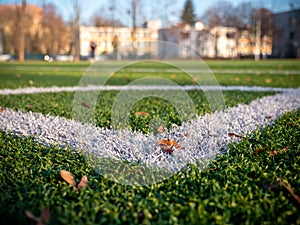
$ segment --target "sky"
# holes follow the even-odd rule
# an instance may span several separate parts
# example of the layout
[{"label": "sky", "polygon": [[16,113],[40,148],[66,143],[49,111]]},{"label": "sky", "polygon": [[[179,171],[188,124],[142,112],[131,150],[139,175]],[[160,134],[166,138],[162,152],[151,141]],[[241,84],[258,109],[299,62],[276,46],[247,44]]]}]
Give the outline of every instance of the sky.
[{"label": "sky", "polygon": [[[84,25],[90,23],[90,18],[98,12],[100,16],[120,19],[125,25],[132,26],[132,21],[129,12],[132,0],[79,0],[82,10],[81,21]],[[138,18],[141,23],[147,20],[154,19],[162,19],[163,22],[170,21],[170,23],[174,23],[178,22],[185,0],[137,0],[138,4],[141,4],[142,11],[140,10],[137,11]],[[27,0],[27,2],[41,6],[45,3],[52,3],[56,5],[59,12],[63,17],[65,21],[70,21],[74,12],[73,5],[74,0]],[[295,8],[300,8],[300,0],[247,0],[252,2],[255,5],[260,7],[264,6],[274,12],[288,11],[290,8],[290,2],[293,2]],[[193,0],[197,17],[199,19],[208,8],[217,4],[221,0]],[[0,4],[14,4],[17,2],[21,2],[21,0],[0,0]],[[225,0],[236,6],[246,0]],[[110,10],[114,4],[115,5],[114,10]]]}]

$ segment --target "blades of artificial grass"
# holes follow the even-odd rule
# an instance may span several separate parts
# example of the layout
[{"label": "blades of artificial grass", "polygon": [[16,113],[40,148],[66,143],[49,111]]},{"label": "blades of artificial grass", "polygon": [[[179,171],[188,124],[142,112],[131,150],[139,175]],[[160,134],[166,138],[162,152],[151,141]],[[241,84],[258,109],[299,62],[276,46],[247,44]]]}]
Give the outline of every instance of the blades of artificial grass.
[{"label": "blades of artificial grass", "polygon": [[[281,116],[273,125],[252,133],[251,138],[259,140],[259,144],[246,140],[230,145],[228,154],[220,156],[211,163],[210,167],[203,171],[199,171],[196,166],[191,166],[185,171],[180,172],[163,182],[146,187],[125,186],[114,183],[97,174],[85,161],[81,153],[74,154],[69,150],[62,150],[57,147],[49,148],[38,145],[30,138],[23,139],[0,132],[0,201],[0,212],[1,224],[29,224],[30,220],[25,215],[25,210],[29,210],[35,215],[39,215],[44,208],[49,208],[51,212],[50,224],[135,224],[139,223],[148,224],[255,224],[299,224],[300,220],[298,216],[299,205],[286,189],[276,180],[278,176],[292,189],[295,194],[300,194],[300,179],[299,175],[300,149],[299,143],[300,135],[300,110]],[[62,168],[72,172],[76,178],[87,174],[89,180],[88,188],[75,192],[72,187],[62,180],[59,173]],[[288,147],[288,151],[271,157],[268,152]],[[266,149],[258,154],[253,153],[259,148]]]}]

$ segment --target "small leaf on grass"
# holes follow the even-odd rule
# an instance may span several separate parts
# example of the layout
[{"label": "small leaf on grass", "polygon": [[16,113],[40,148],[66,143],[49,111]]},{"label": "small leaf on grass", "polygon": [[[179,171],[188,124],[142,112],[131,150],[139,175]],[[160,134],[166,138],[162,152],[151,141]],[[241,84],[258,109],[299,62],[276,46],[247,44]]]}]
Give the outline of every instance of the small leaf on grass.
[{"label": "small leaf on grass", "polygon": [[60,174],[63,179],[69,184],[75,187],[76,187],[76,184],[74,176],[69,172],[65,170],[60,170]]},{"label": "small leaf on grass", "polygon": [[0,107],[0,113],[4,112],[6,110],[2,107]]},{"label": "small leaf on grass", "polygon": [[33,107],[33,105],[27,105],[26,108],[28,109],[32,109]]},{"label": "small leaf on grass", "polygon": [[41,225],[43,224],[47,224],[49,222],[51,214],[50,215],[50,210],[47,208],[43,210],[40,217],[41,220],[39,224]]},{"label": "small leaf on grass", "polygon": [[165,130],[163,126],[159,126],[157,130],[159,133],[165,132],[163,131]]},{"label": "small leaf on grass", "polygon": [[28,210],[25,211],[26,216],[31,219],[35,221],[37,225],[46,225],[49,221],[51,216],[50,211],[48,208],[45,208],[41,213],[40,217],[37,217],[32,213]]},{"label": "small leaf on grass", "polygon": [[288,146],[284,148],[279,150],[271,151],[269,152],[269,156],[272,157],[276,156],[274,155],[282,154],[286,152],[287,152],[287,151],[289,147]]},{"label": "small leaf on grass", "polygon": [[231,137],[235,137],[249,139],[247,138],[242,136],[234,133],[228,133],[228,136]]},{"label": "small leaf on grass", "polygon": [[296,201],[300,204],[300,197],[294,193],[294,192],[285,182],[284,183],[280,177],[277,177],[277,181],[279,181],[280,185],[281,185],[293,196]]},{"label": "small leaf on grass", "polygon": [[264,148],[258,148],[251,154],[255,155],[255,156],[260,154],[268,149],[267,147],[262,147]]},{"label": "small leaf on grass", "polygon": [[179,142],[177,142],[172,139],[164,139],[157,141],[157,143],[165,153],[171,154],[175,149],[181,149],[181,146],[177,143]]},{"label": "small leaf on grass", "polygon": [[81,105],[86,108],[90,109],[91,107],[85,102],[81,102]]},{"label": "small leaf on grass", "polygon": [[28,210],[25,210],[25,213],[27,217],[31,219],[36,221],[36,222],[40,219],[37,217],[32,213]]},{"label": "small leaf on grass", "polygon": [[82,188],[86,187],[88,182],[88,178],[85,176],[84,175],[81,179],[81,180],[77,187],[80,189],[81,188]]},{"label": "small leaf on grass", "polygon": [[254,139],[243,136],[233,133],[228,133],[228,136],[231,137],[236,137],[251,141],[252,142],[260,143],[260,142]]},{"label": "small leaf on grass", "polygon": [[150,115],[146,112],[140,111],[139,112],[135,112],[135,115],[138,116],[146,116]]},{"label": "small leaf on grass", "polygon": [[68,171],[64,170],[60,170],[60,174],[63,179],[69,184],[73,186],[75,190],[80,189],[86,187],[88,182],[88,178],[85,176],[82,177],[80,182],[77,186],[77,184],[73,175],[73,174]]}]

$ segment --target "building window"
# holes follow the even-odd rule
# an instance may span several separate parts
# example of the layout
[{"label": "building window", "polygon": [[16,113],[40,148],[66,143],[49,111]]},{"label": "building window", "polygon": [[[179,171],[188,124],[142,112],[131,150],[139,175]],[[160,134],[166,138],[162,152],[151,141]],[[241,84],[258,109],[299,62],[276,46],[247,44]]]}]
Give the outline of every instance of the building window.
[{"label": "building window", "polygon": [[235,35],[235,33],[231,32],[227,32],[226,34],[226,38],[229,39],[234,39]]}]

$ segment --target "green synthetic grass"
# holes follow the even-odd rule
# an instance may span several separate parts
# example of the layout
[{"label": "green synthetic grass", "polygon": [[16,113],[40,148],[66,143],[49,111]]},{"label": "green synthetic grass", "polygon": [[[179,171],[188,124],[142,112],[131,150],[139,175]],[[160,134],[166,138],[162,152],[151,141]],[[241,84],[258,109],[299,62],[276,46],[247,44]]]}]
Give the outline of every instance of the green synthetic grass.
[{"label": "green synthetic grass", "polygon": [[[61,86],[76,86],[91,64],[84,62],[76,63],[72,62],[66,63],[25,62],[25,63],[10,62],[0,63],[0,88],[8,88],[29,87],[33,86],[38,87]],[[270,60],[257,62],[248,60],[235,61],[231,60],[225,60],[223,61],[217,60],[215,61],[204,61],[212,71],[221,69],[244,70],[254,70],[253,73],[241,74],[222,74],[216,73],[215,76],[220,85],[238,85],[261,86],[284,87],[299,87],[300,83],[300,75],[286,74],[282,72],[282,74],[270,74],[268,71],[300,71],[299,60]],[[134,63],[128,60],[128,66],[122,70],[117,72],[106,84],[111,85],[124,85],[129,83],[136,79],[148,76],[160,76],[171,80],[181,85],[193,85],[194,83],[190,76],[180,72],[179,69],[176,73],[163,71],[169,69],[174,69],[174,67],[160,62],[142,62]],[[181,65],[185,68],[196,69],[202,68],[207,69],[204,64],[200,64],[196,61],[170,61],[169,64]],[[112,65],[117,69],[127,63],[121,62],[104,62],[103,67]],[[157,69],[161,70],[160,72],[134,71],[129,71],[133,69]],[[205,85],[205,79],[198,82]],[[101,71],[101,66],[100,68],[95,64],[98,71]]]},{"label": "green synthetic grass", "polygon": [[[300,224],[299,204],[285,188],[279,185],[277,177],[281,178],[296,194],[300,195],[300,148],[299,144],[300,134],[300,111],[295,111],[282,116],[275,124],[264,129],[260,129],[252,134],[251,138],[260,142],[253,142],[246,140],[230,145],[228,153],[215,159],[206,170],[200,171],[195,166],[191,166],[186,170],[178,173],[165,181],[149,186],[126,186],[118,184],[106,179],[94,171],[86,162],[81,153],[75,154],[68,150],[63,150],[57,147],[47,148],[35,143],[32,138],[20,138],[0,132],[0,190],[0,212],[1,224],[35,224],[25,216],[25,210],[29,210],[38,216],[44,208],[49,208],[51,213],[49,224]],[[89,182],[87,188],[76,191],[61,178],[59,172],[62,168],[72,172],[78,181],[84,175],[88,176]],[[268,154],[272,151],[278,151],[287,147],[287,151],[273,157]],[[257,149],[264,149],[260,153]]]},{"label": "green synthetic grass", "polygon": [[[282,116],[274,125],[255,132],[251,137],[259,142],[247,140],[230,145],[228,154],[219,157],[210,164],[208,170],[200,171],[193,165],[187,169],[160,183],[145,187],[126,186],[115,183],[96,173],[81,153],[75,154],[70,150],[63,150],[58,147],[47,148],[34,142],[32,137],[23,139],[0,131],[0,212],[1,224],[35,224],[35,222],[27,218],[24,211],[28,209],[38,217],[44,208],[49,208],[51,212],[50,224],[300,224],[299,214],[300,206],[284,187],[278,185],[277,177],[280,177],[300,196],[299,170],[300,160],[300,114],[299,110]],[[46,87],[51,86],[75,86],[90,64],[86,62],[74,63],[10,62],[0,64],[0,88],[12,88],[36,86]],[[277,76],[268,74],[269,70],[285,71],[300,70],[299,60],[270,60],[257,62],[248,60],[237,61],[227,60],[205,61],[212,70],[227,69],[238,70],[259,70],[261,74],[216,74],[217,81],[223,85],[250,85],[285,87],[300,87],[300,75],[287,75],[283,72]],[[74,93],[61,93],[0,96],[0,106],[71,118]],[[181,120],[173,107],[163,100],[149,98],[137,103],[131,110],[130,124],[132,128],[147,133],[151,131],[147,125],[152,118],[157,116],[171,123],[180,124]],[[103,92],[97,102],[95,123],[99,126],[107,127],[111,125],[110,118],[111,106],[118,91]],[[248,103],[257,98],[274,93],[227,91],[223,92],[227,107],[242,103]],[[164,72],[165,64],[149,63],[134,64],[136,68],[149,69],[154,67],[162,70],[157,75],[173,80],[180,84],[194,84],[188,75],[178,73]],[[75,192],[59,175],[60,169],[70,170],[75,176],[78,182],[83,175],[88,175],[89,187]],[[117,85],[127,84],[136,79],[152,73],[125,71],[118,72],[107,83]],[[196,106],[197,112],[201,115],[210,111],[202,91],[188,91]],[[187,67],[194,69],[195,61],[179,61]],[[147,117],[134,115],[140,111],[150,113]],[[273,157],[269,156],[270,151],[283,152]],[[287,152],[279,151],[288,147]],[[114,62],[116,67],[121,64]]]},{"label": "green synthetic grass", "polygon": [[[74,92],[61,92],[59,93],[44,93],[24,95],[25,94],[15,95],[0,95],[0,106],[25,111],[40,112],[45,115],[49,114],[55,116],[61,116],[69,119],[74,118],[73,112],[72,110],[74,98]],[[180,125],[184,118],[178,114],[175,107],[170,103],[162,99],[154,97],[149,97],[138,101],[130,111],[129,122],[132,129],[148,133],[153,131],[150,122],[153,118],[159,118],[167,122],[165,127],[169,127],[173,124]],[[101,127],[111,127],[111,113],[114,102],[119,92],[117,91],[102,91],[98,97],[95,112],[95,117],[93,123]],[[226,107],[231,107],[241,103],[246,104],[250,103],[251,101],[261,97],[274,94],[274,92],[253,92],[231,91],[225,91],[222,93],[224,98]],[[203,115],[210,112],[210,107],[203,92],[198,90],[194,90],[192,91],[187,91],[194,104],[198,115]],[[136,115],[135,112],[144,112],[149,114],[146,116],[140,115]],[[87,96],[93,92],[86,92]],[[178,94],[175,90],[174,95]],[[84,110],[88,110],[86,107]]]}]

